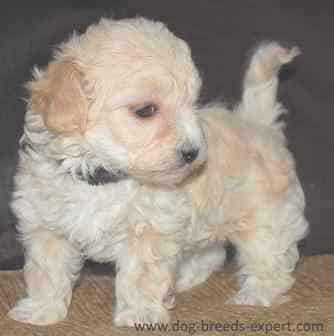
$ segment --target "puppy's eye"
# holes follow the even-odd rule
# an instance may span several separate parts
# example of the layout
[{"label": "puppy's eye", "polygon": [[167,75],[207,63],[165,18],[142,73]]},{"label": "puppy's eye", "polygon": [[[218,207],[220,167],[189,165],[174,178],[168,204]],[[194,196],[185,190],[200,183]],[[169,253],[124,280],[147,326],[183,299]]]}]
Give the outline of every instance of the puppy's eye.
[{"label": "puppy's eye", "polygon": [[138,117],[143,118],[148,118],[154,115],[155,115],[158,110],[157,106],[153,104],[148,104],[136,110],[135,109],[135,113]]}]

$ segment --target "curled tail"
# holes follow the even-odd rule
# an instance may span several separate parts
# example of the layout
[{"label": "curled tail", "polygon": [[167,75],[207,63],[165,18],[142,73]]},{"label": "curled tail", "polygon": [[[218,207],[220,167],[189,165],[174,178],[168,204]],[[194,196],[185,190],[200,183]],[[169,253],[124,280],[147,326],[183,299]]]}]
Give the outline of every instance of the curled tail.
[{"label": "curled tail", "polygon": [[260,45],[256,50],[251,59],[244,78],[242,100],[236,111],[242,118],[250,121],[264,125],[273,125],[277,119],[284,111],[280,103],[276,101],[278,81],[278,73],[282,65],[290,62],[301,52],[297,46],[290,49],[285,48],[276,42],[268,42]]}]

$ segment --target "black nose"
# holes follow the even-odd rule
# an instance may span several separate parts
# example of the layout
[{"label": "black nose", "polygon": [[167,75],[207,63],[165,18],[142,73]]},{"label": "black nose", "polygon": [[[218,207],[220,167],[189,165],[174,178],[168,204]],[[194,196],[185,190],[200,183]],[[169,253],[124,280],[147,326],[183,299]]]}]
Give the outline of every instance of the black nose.
[{"label": "black nose", "polygon": [[189,149],[182,149],[181,152],[183,158],[186,163],[190,163],[194,161],[197,157],[199,152],[199,149],[197,148],[191,148]]}]

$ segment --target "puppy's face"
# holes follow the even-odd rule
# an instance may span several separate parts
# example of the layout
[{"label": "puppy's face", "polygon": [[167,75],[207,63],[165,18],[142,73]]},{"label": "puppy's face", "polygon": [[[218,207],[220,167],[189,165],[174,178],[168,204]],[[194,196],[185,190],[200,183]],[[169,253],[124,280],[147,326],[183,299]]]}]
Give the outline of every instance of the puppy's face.
[{"label": "puppy's face", "polygon": [[174,184],[180,182],[206,160],[206,144],[197,119],[195,105],[200,87],[200,79],[192,60],[188,46],[172,34],[161,24],[142,19],[117,21],[103,20],[98,24],[89,28],[83,36],[73,38],[62,47],[54,62],[50,64],[46,72],[37,74],[37,79],[30,84],[32,109],[41,114],[47,128],[58,138],[69,138],[75,135],[82,147],[83,159],[93,161],[95,167],[100,165],[106,169],[119,169],[136,178],[148,182],[163,184]]}]

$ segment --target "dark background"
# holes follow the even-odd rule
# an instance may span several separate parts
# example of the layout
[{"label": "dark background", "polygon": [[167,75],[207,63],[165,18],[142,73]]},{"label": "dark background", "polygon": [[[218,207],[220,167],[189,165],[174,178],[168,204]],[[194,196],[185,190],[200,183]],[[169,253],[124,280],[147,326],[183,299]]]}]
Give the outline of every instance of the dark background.
[{"label": "dark background", "polygon": [[334,137],[332,129],[334,120],[334,98],[333,94],[334,84],[333,68],[334,52],[334,4],[329,0],[316,1],[240,0],[180,0],[176,1],[140,0],[107,0],[94,1],[84,0],[59,0],[51,2],[40,0],[21,1],[17,0],[5,0],[0,3],[0,270],[22,267],[22,250],[16,239],[14,229],[15,221],[8,208],[16,159],[17,144],[22,128],[25,105],[22,99],[25,95],[22,84],[30,78],[31,69],[34,65],[43,66],[49,61],[53,47],[70,35],[73,30],[84,31],[87,26],[102,16],[118,18],[140,15],[164,21],[171,30],[190,44],[195,62],[203,78],[202,102],[219,98],[233,104],[239,98],[242,74],[247,55],[253,46],[264,39],[273,39],[288,44],[297,44],[304,52],[295,62],[281,73],[279,96],[289,111],[287,122],[287,135],[290,147],[296,158],[298,172],[305,191],[307,203],[306,215],[311,225],[311,231],[301,248],[303,255],[334,253],[334,228],[332,222],[334,215],[334,162],[333,153]]}]

